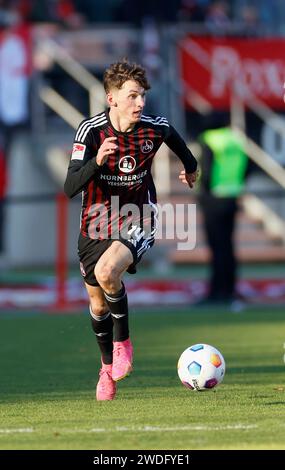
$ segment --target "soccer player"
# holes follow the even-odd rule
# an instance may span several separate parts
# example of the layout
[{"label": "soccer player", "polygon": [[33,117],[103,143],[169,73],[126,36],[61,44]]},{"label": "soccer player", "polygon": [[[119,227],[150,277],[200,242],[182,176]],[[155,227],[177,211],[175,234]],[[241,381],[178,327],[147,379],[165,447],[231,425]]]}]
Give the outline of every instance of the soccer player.
[{"label": "soccer player", "polygon": [[125,272],[135,273],[137,265],[146,251],[153,245],[156,228],[156,193],[151,173],[152,161],[161,144],[165,142],[184,164],[184,169],[179,176],[183,183],[193,187],[197,176],[197,162],[183,140],[165,117],[143,114],[146,91],[150,89],[144,69],[138,65],[124,60],[110,66],[104,73],[104,85],[109,109],[81,122],[76,133],[65,185],[65,193],[71,198],[82,191],[82,201],[81,222],[78,249],[81,271],[89,297],[91,321],[101,353],[102,366],[100,370],[96,393],[97,400],[113,400],[116,393],[116,382],[128,376],[132,372],[133,348],[129,335],[127,294],[122,279]]}]

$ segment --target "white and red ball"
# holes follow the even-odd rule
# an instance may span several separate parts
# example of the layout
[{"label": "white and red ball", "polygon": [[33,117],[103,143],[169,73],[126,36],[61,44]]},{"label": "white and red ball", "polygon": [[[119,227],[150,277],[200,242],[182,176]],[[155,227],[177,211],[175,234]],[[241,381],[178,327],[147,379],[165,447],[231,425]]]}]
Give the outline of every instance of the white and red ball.
[{"label": "white and red ball", "polygon": [[226,368],[225,361],[221,353],[217,349],[210,345],[206,344],[196,344],[187,348],[181,355],[177,364],[179,378],[184,386],[190,389],[200,391],[214,388],[221,383],[224,377]]}]

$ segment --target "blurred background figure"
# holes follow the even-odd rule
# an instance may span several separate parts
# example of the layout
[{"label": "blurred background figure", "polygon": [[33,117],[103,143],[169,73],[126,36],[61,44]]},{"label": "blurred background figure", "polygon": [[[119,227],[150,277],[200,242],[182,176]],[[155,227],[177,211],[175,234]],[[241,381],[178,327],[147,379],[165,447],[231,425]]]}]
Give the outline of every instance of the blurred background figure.
[{"label": "blurred background figure", "polygon": [[[79,12],[75,3],[74,0],[43,0],[39,2],[30,0],[27,4],[26,9],[26,16],[28,16],[29,20],[33,22],[44,23],[56,23],[66,29],[77,29],[84,26],[85,22],[85,13],[83,7],[83,12]],[[84,1],[82,5],[84,8]]]},{"label": "blurred background figure", "polygon": [[241,13],[241,32],[244,38],[245,37],[253,37],[259,34],[258,31],[261,25],[260,23],[259,16],[257,9],[253,6],[249,5],[247,5],[242,8]]},{"label": "blurred background figure", "polygon": [[207,28],[212,34],[217,35],[223,35],[230,31],[231,25],[231,21],[229,15],[229,2],[222,0],[218,0],[213,2],[209,5],[207,13],[205,19],[205,24]]},{"label": "blurred background figure", "polygon": [[211,270],[208,295],[203,301],[214,302],[226,302],[234,300],[236,294],[237,260],[235,253],[233,238],[235,226],[235,219],[238,208],[238,198],[243,190],[248,162],[243,142],[229,127],[217,122],[216,126],[206,130],[200,134],[199,139],[202,147],[200,191],[199,200],[203,215],[206,235],[211,254],[210,269]]},{"label": "blurred background figure", "polygon": [[192,22],[203,23],[205,19],[206,10],[209,4],[209,0],[181,0],[178,10],[177,19],[183,22],[187,21]]},{"label": "blurred background figure", "polygon": [[10,136],[17,126],[27,123],[29,114],[28,103],[29,82],[28,77],[29,59],[23,38],[19,35],[15,24],[7,22],[0,24],[0,59],[1,63],[0,74],[0,110],[1,128],[6,138],[5,154],[8,155],[9,149],[9,144],[11,143]]},{"label": "blurred background figure", "polygon": [[8,167],[8,161],[12,145],[16,135],[28,122],[29,118],[29,82],[31,67],[31,57],[29,52],[30,42],[28,27],[23,23],[20,11],[15,8],[17,2],[2,2],[0,6],[0,159],[1,171],[0,196],[0,256],[4,249],[4,230],[5,216],[4,199],[6,194]]}]

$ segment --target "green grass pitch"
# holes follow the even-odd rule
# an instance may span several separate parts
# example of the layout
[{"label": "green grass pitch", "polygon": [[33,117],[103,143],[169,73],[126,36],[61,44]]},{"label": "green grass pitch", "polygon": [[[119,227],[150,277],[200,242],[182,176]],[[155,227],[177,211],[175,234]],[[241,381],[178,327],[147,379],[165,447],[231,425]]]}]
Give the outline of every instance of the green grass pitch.
[{"label": "green grass pitch", "polygon": [[[131,313],[131,329],[135,352],[135,369],[132,375],[118,384],[118,394],[113,402],[95,402],[95,391],[99,362],[99,355],[87,314],[73,315],[1,314],[0,319],[1,340],[0,345],[0,449],[90,449],[94,450],[153,449],[285,449],[285,366],[284,362],[285,324],[284,310],[265,308],[235,314],[225,310],[169,309],[165,311],[151,308]],[[187,346],[198,342],[210,343],[222,352],[226,361],[227,369],[224,381],[217,389],[205,392],[193,392],[183,387],[178,379],[176,366],[179,355]]]}]

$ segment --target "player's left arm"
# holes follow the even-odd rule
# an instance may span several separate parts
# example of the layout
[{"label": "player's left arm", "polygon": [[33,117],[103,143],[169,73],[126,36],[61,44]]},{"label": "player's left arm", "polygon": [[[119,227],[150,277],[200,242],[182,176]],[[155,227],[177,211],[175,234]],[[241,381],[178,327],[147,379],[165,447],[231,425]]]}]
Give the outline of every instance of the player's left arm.
[{"label": "player's left arm", "polygon": [[190,188],[193,188],[198,176],[197,161],[193,154],[187,147],[185,142],[176,130],[170,125],[166,136],[164,140],[166,144],[178,157],[182,162],[185,169],[180,172],[179,178],[183,184],[188,184]]}]

